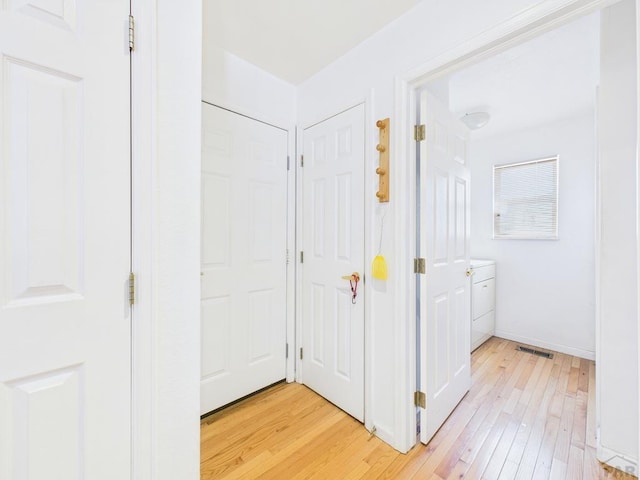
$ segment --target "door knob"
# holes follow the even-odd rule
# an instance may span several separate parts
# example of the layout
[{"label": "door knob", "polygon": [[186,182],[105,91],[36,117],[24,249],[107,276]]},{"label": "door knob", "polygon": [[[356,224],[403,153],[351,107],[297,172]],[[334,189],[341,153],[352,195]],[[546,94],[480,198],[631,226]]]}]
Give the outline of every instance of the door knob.
[{"label": "door knob", "polygon": [[355,281],[359,282],[360,281],[360,277],[358,272],[355,272],[349,275],[345,275],[341,277],[344,280]]},{"label": "door knob", "polygon": [[473,269],[469,268],[470,269],[467,269],[465,273],[467,277],[471,277],[475,272],[474,273]]}]

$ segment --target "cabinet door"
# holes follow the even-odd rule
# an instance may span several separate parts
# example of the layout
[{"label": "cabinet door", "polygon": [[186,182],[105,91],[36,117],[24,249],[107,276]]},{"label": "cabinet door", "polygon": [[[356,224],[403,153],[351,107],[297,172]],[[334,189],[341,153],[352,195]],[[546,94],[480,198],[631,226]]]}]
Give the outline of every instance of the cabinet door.
[{"label": "cabinet door", "polygon": [[495,279],[492,278],[484,281],[475,283],[472,288],[472,297],[473,301],[472,312],[472,318],[476,319],[494,309],[495,297]]},{"label": "cabinet door", "polygon": [[479,341],[478,345],[493,335],[495,327],[495,311],[491,309],[491,311],[479,317],[473,319],[472,324],[472,345]]}]

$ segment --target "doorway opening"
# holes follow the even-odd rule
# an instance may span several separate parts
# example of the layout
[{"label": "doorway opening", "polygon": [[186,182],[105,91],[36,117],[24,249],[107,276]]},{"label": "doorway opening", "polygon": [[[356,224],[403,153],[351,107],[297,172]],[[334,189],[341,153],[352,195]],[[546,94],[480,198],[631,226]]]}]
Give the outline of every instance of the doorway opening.
[{"label": "doorway opening", "polygon": [[[598,192],[599,198],[594,195],[597,184],[600,189],[600,183],[595,181],[598,177],[596,158],[596,135],[595,130],[596,118],[595,113],[597,104],[596,89],[596,81],[589,85],[585,85],[591,89],[590,105],[578,109],[578,98],[582,92],[571,91],[573,95],[566,103],[572,103],[573,111],[569,114],[563,115],[556,113],[556,123],[563,124],[564,131],[572,131],[574,148],[570,155],[575,156],[581,156],[586,150],[590,155],[590,166],[582,169],[575,167],[578,173],[584,177],[587,169],[586,178],[578,178],[573,172],[564,180],[574,179],[573,188],[576,184],[576,179],[582,182],[581,187],[581,193],[565,202],[564,208],[573,202],[573,207],[580,204],[581,197],[583,202],[591,202],[592,217],[582,224],[578,237],[589,237],[586,241],[591,244],[584,248],[584,242],[580,243],[580,238],[576,238],[576,245],[582,245],[582,250],[573,253],[583,254],[583,258],[588,258],[586,265],[590,271],[586,275],[582,271],[582,278],[581,286],[582,292],[588,291],[591,304],[588,309],[582,311],[581,318],[587,318],[587,323],[590,322],[591,328],[583,328],[570,325],[566,330],[574,332],[580,328],[580,334],[586,334],[585,347],[575,347],[562,350],[563,344],[556,345],[540,342],[528,342],[538,346],[575,354],[589,359],[598,356],[598,348],[603,342],[597,338],[601,333],[598,327],[597,319],[599,314],[598,307],[599,292],[597,290],[598,265],[600,236],[596,237],[596,232],[600,232],[600,225],[596,219],[596,205],[600,205],[599,199],[603,192]],[[605,6],[604,4],[595,4],[587,11],[577,9],[571,12],[550,15],[539,20],[535,27],[531,23],[531,26],[523,29],[517,29],[509,35],[503,35],[498,32],[493,42],[485,42],[480,41],[475,45],[467,45],[462,47],[457,51],[436,59],[417,73],[412,74],[399,81],[396,99],[400,104],[400,112],[408,114],[411,122],[420,123],[414,109],[419,97],[421,89],[430,88],[435,92],[443,93],[447,100],[451,101],[451,86],[448,81],[468,66],[472,69],[482,69],[482,61],[497,54],[502,55],[504,64],[517,64],[520,56],[513,54],[509,57],[511,47],[518,46],[526,51],[520,54],[526,56],[531,52],[526,52],[527,46],[524,42],[542,33],[550,32],[546,35],[558,35],[551,30],[560,25],[565,25],[564,29],[587,29],[594,24],[599,25],[598,13],[592,13],[598,8]],[[492,231],[492,219],[493,211],[491,187],[492,182],[491,171],[485,178],[484,185],[489,187],[484,189],[485,196],[484,205],[482,202],[472,203],[477,211],[483,204],[486,209],[482,218],[478,218],[476,229],[480,229],[479,225],[483,221],[485,235],[481,238],[487,243],[495,242]],[[492,150],[487,156],[486,162],[491,165],[508,162],[497,160],[497,152],[510,156],[517,155],[516,150],[503,142]],[[414,413],[416,408],[412,405],[408,410],[412,414],[407,416],[410,426],[408,436],[415,435]],[[588,141],[576,146],[580,133],[586,130],[592,134]],[[409,383],[414,382],[420,387],[417,375],[421,368],[416,361],[416,369],[411,372],[412,378],[409,378]],[[565,212],[563,218],[561,210],[560,222],[566,221],[565,227],[569,226],[570,222],[578,219],[569,217],[571,212]],[[403,139],[406,153],[412,155],[415,148],[413,144]],[[596,68],[600,63],[600,53],[597,49],[600,40],[596,37]],[[549,138],[549,130],[555,130],[549,127],[546,131],[542,130],[537,133],[541,138]],[[456,112],[460,117],[469,111],[470,105],[466,105]],[[510,337],[503,330],[502,335],[513,340],[523,341],[527,338]],[[410,200],[416,210],[417,195],[415,191]],[[591,70],[591,78],[598,80],[598,71]],[[420,328],[414,325],[412,333],[419,334]],[[475,184],[472,190],[472,201],[476,196],[476,189]],[[487,108],[481,103],[471,106],[475,108]],[[420,356],[420,347],[416,346],[416,359]],[[547,76],[554,78],[554,72],[546,71]],[[519,124],[520,130],[526,130],[525,124]],[[483,67],[496,71],[495,63],[492,67]],[[606,449],[601,449],[598,456],[602,456]],[[631,457],[621,460],[632,462],[633,458]],[[535,39],[534,42],[539,42],[545,35]],[[478,85],[468,85],[470,91]],[[505,284],[517,283],[506,279]],[[635,215],[635,202],[633,206],[632,216]],[[522,160],[532,159],[537,157],[534,155]],[[569,184],[563,188],[570,189],[573,185]],[[420,309],[415,305],[416,313],[420,313]],[[578,19],[574,24],[567,25],[571,21]],[[584,268],[585,264],[581,262],[579,269]],[[580,59],[579,53],[572,60]],[[520,143],[524,142],[524,137],[520,137]],[[485,143],[490,143],[487,135]],[[560,125],[556,125],[555,129],[560,129]],[[590,192],[584,193],[590,186]],[[633,239],[635,242],[635,235],[630,235]],[[581,19],[586,14],[592,14]],[[415,225],[415,232],[419,231]],[[525,152],[521,155],[530,155]],[[498,328],[502,327],[499,321]],[[631,219],[635,224],[635,218]],[[500,124],[496,121],[494,125]],[[472,161],[472,172],[474,167]],[[590,351],[588,345],[592,346]],[[589,54],[593,55],[593,50]],[[529,113],[527,109],[522,109]],[[502,146],[502,151],[498,148]],[[472,213],[472,223],[474,218]],[[565,273],[569,269],[565,268]],[[500,283],[499,278],[496,283]],[[589,55],[588,51],[585,55]]]}]

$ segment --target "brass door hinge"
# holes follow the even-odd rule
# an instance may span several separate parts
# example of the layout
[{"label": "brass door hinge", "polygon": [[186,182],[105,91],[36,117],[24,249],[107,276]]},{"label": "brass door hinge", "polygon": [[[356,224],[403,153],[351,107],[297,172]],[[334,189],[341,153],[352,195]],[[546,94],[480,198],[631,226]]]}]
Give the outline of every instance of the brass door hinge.
[{"label": "brass door hinge", "polygon": [[129,302],[131,306],[134,305],[135,301],[135,275],[132,271],[129,275]]},{"label": "brass door hinge", "polygon": [[418,142],[425,140],[426,136],[426,126],[423,124],[419,125],[415,125],[414,128],[414,139]]},{"label": "brass door hinge", "polygon": [[134,18],[131,14],[129,17],[129,26],[128,30],[129,38],[129,48],[130,52],[135,50],[135,25]]},{"label": "brass door hinge", "polygon": [[300,348],[300,360],[303,360],[303,348]]},{"label": "brass door hinge", "polygon": [[426,409],[426,394],[423,392],[418,391],[414,392],[414,404],[419,407],[425,409]]},{"label": "brass door hinge", "polygon": [[426,274],[426,262],[425,258],[414,258],[414,273],[419,274]]}]

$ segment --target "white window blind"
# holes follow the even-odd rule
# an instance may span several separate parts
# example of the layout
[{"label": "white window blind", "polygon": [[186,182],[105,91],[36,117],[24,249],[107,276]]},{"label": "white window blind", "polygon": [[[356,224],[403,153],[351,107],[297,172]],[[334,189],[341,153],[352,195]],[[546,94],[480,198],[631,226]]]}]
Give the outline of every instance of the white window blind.
[{"label": "white window blind", "polygon": [[558,200],[558,156],[554,157],[508,165],[494,166],[494,238],[545,239],[558,239],[558,218],[557,214]]}]

